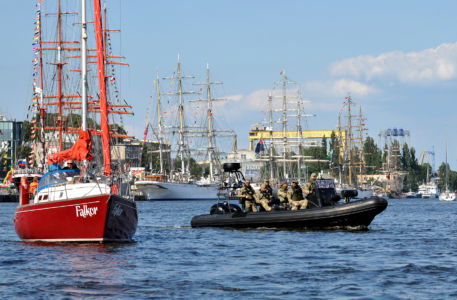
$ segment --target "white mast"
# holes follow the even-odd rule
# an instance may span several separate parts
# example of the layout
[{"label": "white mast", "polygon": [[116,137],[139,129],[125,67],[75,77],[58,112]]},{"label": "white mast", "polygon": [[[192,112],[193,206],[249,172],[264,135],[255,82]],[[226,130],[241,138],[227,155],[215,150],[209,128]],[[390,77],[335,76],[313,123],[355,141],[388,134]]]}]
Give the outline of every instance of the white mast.
[{"label": "white mast", "polygon": [[287,111],[287,97],[286,92],[287,78],[284,74],[282,80],[282,115],[283,145],[283,174],[284,178],[287,178],[286,162],[286,158],[287,134],[287,118],[288,120]]},{"label": "white mast", "polygon": [[347,141],[348,161],[348,181],[349,185],[352,185],[352,124],[351,107],[352,101],[350,94],[348,94],[348,120],[347,137]]},{"label": "white mast", "polygon": [[210,170],[210,180],[213,180],[214,176],[213,171],[213,155],[215,148],[214,150],[213,140],[212,111],[211,87],[209,66],[207,63],[207,99],[208,109],[207,113],[208,121],[208,155]]},{"label": "white mast", "polygon": [[[86,11],[86,0],[82,0],[81,3],[81,100],[82,104],[81,121],[81,126],[82,130],[86,131],[88,130],[87,125],[87,85],[88,87],[87,80],[87,33],[86,28],[87,30]],[[83,164],[86,171],[88,164],[87,160],[83,160]]]},{"label": "white mast", "polygon": [[297,127],[298,143],[297,164],[297,180],[300,181],[301,177],[301,165],[302,145],[302,136],[301,115],[301,106],[302,102],[301,98],[301,92],[302,91],[298,90],[297,112]]},{"label": "white mast", "polygon": [[179,107],[179,117],[180,121],[179,134],[179,146],[178,151],[181,161],[181,173],[184,178],[185,172],[184,151],[185,147],[184,140],[184,106],[183,98],[182,83],[182,78],[180,62],[180,57],[178,53],[177,73],[178,71],[178,85]]},{"label": "white mast", "polygon": [[268,99],[269,107],[269,122],[270,138],[269,153],[270,171],[270,180],[274,180],[274,169],[273,150],[273,115],[272,98],[272,94],[270,91]]},{"label": "white mast", "polygon": [[[297,83],[281,73],[282,76],[280,81],[274,83],[275,87],[274,89],[278,91],[276,95],[271,91],[268,96],[268,120],[264,120],[263,124],[268,124],[268,127],[264,127],[263,132],[269,131],[268,135],[261,133],[261,137],[267,140],[270,149],[266,154],[257,159],[263,161],[268,161],[270,168],[270,178],[275,179],[274,171],[276,165],[277,168],[279,162],[282,162],[283,172],[276,174],[276,177],[286,179],[290,178],[292,171],[295,175],[295,168],[291,169],[290,163],[298,163],[298,179],[300,176],[300,165],[304,157],[301,152],[304,143],[302,133],[302,117],[313,116],[315,114],[305,114],[303,111],[303,102]],[[291,123],[290,118],[297,118],[297,128],[290,132],[288,127]],[[295,85],[297,88],[297,95],[288,94],[288,85]],[[281,103],[278,107],[273,104],[273,98],[277,98]],[[291,156],[286,153],[296,151],[297,155]],[[281,150],[281,153],[274,154],[274,148]],[[274,116],[280,115],[279,119]],[[312,145],[312,142],[306,145]],[[278,127],[275,131],[275,126]]]},{"label": "white mast", "polygon": [[163,153],[162,149],[163,141],[163,128],[161,111],[160,92],[159,76],[157,71],[156,78],[157,94],[157,98],[158,122],[159,134],[158,138],[159,142],[159,152],[160,170],[160,174],[164,175],[163,160]]},{"label": "white mast", "polygon": [[[207,100],[207,113],[208,127],[206,128],[207,138],[207,147],[206,151],[208,156],[210,173],[210,180],[213,181],[215,174],[215,169],[214,162],[217,162],[219,158],[218,158],[215,140],[216,136],[233,136],[234,132],[231,130],[220,130],[214,129],[213,102],[218,101],[225,101],[228,99],[222,98],[213,98],[211,92],[211,86],[215,84],[224,84],[221,82],[212,82],[210,78],[210,72],[209,65],[207,62],[206,75],[206,82],[198,83],[193,83],[193,85],[205,85],[207,90],[207,98],[202,100]],[[195,102],[195,100],[191,100],[190,102]]]},{"label": "white mast", "polygon": [[[183,178],[186,177],[186,169],[184,159],[184,154],[185,150],[189,155],[189,150],[188,146],[185,142],[185,138],[187,137],[188,133],[187,127],[185,123],[184,116],[184,95],[189,94],[198,94],[195,92],[183,92],[182,79],[193,78],[195,77],[191,76],[184,76],[182,75],[180,59],[180,55],[178,54],[177,72],[178,74],[178,92],[161,93],[168,95],[178,95],[179,103],[178,102],[179,118],[178,134],[179,136],[177,154],[181,160],[181,174]],[[175,80],[174,76],[170,77],[165,77],[162,79],[168,79]],[[189,160],[191,158],[187,155]]]},{"label": "white mast", "polygon": [[448,154],[448,150],[447,133],[447,129],[446,131],[446,149],[445,156],[446,162],[446,166],[445,183],[445,188],[446,188],[445,192],[448,192],[449,188],[448,190],[448,157],[447,159]]}]

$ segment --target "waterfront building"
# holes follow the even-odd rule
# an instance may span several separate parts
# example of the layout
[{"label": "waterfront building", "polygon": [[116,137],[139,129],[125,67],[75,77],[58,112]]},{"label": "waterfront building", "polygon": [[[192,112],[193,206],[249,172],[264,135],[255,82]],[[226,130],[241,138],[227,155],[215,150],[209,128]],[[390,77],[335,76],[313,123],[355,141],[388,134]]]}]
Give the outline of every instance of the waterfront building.
[{"label": "waterfront building", "polygon": [[8,171],[11,165],[13,165],[16,158],[16,151],[17,147],[21,144],[22,140],[22,121],[12,120],[0,114],[0,145],[4,141],[8,141],[8,149],[5,154],[1,157],[0,166],[0,177],[4,177]]}]

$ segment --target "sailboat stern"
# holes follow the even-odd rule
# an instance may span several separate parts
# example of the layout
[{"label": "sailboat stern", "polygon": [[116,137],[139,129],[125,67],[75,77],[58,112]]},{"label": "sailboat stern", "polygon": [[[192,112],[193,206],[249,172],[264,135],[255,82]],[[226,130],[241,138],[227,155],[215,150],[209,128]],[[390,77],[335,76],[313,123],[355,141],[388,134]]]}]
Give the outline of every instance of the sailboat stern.
[{"label": "sailboat stern", "polygon": [[126,242],[131,241],[136,231],[138,221],[138,217],[136,205],[134,201],[115,195],[110,195],[108,211],[107,210],[106,224],[104,234],[104,241]]}]

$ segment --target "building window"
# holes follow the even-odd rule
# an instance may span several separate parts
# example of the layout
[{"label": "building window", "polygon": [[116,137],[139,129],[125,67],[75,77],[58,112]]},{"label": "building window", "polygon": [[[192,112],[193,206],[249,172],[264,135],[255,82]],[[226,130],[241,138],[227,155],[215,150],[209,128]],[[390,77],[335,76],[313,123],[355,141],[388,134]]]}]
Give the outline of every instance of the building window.
[{"label": "building window", "polygon": [[242,160],[246,160],[247,157],[246,154],[241,154],[241,158]]}]

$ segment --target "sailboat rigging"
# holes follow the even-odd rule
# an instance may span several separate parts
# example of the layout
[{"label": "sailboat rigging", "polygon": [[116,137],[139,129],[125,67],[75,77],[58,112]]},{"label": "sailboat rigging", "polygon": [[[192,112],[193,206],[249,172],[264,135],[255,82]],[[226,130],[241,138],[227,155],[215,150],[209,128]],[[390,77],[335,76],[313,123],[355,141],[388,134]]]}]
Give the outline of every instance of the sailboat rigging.
[{"label": "sailboat rigging", "polygon": [[[20,188],[20,202],[15,214],[15,229],[20,238],[27,241],[66,242],[90,242],[131,241],[136,230],[138,219],[136,205],[129,195],[130,189],[125,177],[121,173],[113,172],[111,168],[111,146],[110,139],[113,135],[108,122],[108,114],[114,111],[116,106],[107,99],[105,79],[105,64],[107,59],[103,41],[103,29],[100,0],[94,0],[95,33],[99,87],[98,91],[99,99],[89,101],[87,73],[87,41],[86,0],[81,0],[81,70],[81,101],[68,101],[67,105],[82,105],[78,107],[72,106],[73,110],[80,109],[81,126],[78,139],[70,149],[62,150],[63,144],[58,143],[60,151],[47,156],[50,165],[60,164],[64,159],[72,159],[83,163],[80,171],[76,168],[59,170],[50,171],[43,175],[38,185],[36,194],[30,198],[27,179],[23,176]],[[94,175],[89,172],[88,163],[93,158],[92,145],[92,133],[101,135],[103,148],[103,170]],[[88,128],[88,111],[100,114],[100,130]],[[64,130],[61,121],[58,125],[60,141]],[[58,1],[59,16],[58,18],[60,35],[60,1]],[[59,105],[59,119],[63,111]],[[65,63],[61,63],[58,67],[59,72]]]},{"label": "sailboat rigging", "polygon": [[446,158],[445,167],[445,191],[440,193],[439,198],[440,201],[455,201],[456,199],[456,193],[449,190],[448,181],[448,177],[449,167],[447,158],[448,154],[447,135],[446,138],[446,149],[445,160]]},{"label": "sailboat rigging", "polygon": [[[234,137],[234,130],[222,130],[215,127],[214,110],[213,102],[226,100],[212,97],[211,86],[223,83],[211,81],[209,68],[207,64],[205,81],[192,84],[206,86],[206,99],[185,100],[186,95],[198,95],[204,91],[202,87],[198,92],[184,90],[184,79],[191,79],[195,76],[184,76],[179,55],[176,71],[172,76],[161,78],[165,80],[170,80],[170,91],[165,92],[160,90],[161,83],[158,74],[155,81],[157,98],[157,119],[153,126],[148,122],[145,128],[150,128],[158,141],[158,150],[150,152],[159,153],[160,169],[160,179],[166,179],[159,183],[156,175],[147,175],[135,182],[135,186],[151,200],[166,200],[215,199],[217,195],[217,188],[220,184],[221,165],[220,161],[221,149],[217,145],[216,137]],[[208,164],[209,169],[209,177],[198,181],[190,173],[190,161],[196,159],[200,165]],[[167,158],[171,159],[171,153],[175,153],[174,163],[179,162],[180,168],[174,169],[174,164],[170,162],[169,176],[164,176],[166,171],[164,166]],[[168,96],[168,102],[163,105],[163,96]],[[177,104],[172,101],[173,95],[178,99]],[[166,137],[168,149],[163,150]],[[173,89],[173,83],[177,83],[177,90]],[[193,125],[188,121],[194,119]],[[145,140],[147,135],[147,130],[145,130]],[[164,155],[167,151],[170,155]],[[153,180],[146,180],[148,177]],[[196,123],[200,121],[204,124]]]}]

